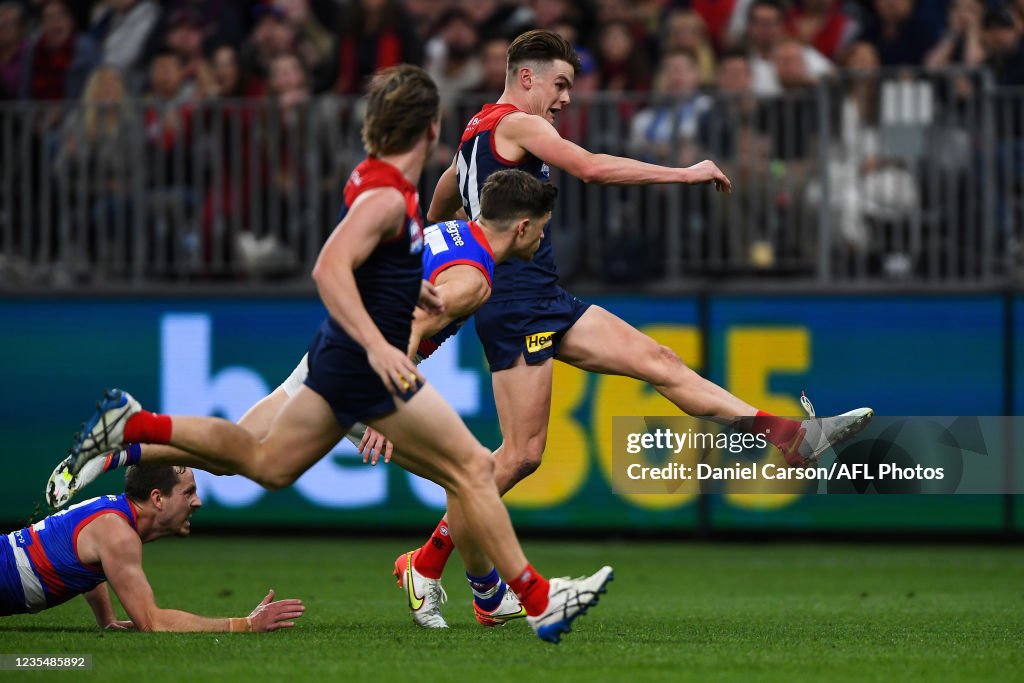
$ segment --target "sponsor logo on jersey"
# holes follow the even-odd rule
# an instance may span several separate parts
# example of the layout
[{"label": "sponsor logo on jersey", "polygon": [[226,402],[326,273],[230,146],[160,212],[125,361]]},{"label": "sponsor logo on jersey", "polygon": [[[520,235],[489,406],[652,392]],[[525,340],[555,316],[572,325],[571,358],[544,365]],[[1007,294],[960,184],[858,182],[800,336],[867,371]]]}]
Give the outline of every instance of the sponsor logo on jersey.
[{"label": "sponsor logo on jersey", "polygon": [[353,171],[350,177],[352,183],[357,186],[361,184],[362,182],[361,176],[358,171]]},{"label": "sponsor logo on jersey", "polygon": [[465,245],[460,233],[458,223],[455,221],[449,221],[445,223],[446,231],[451,237],[455,246],[460,247]]},{"label": "sponsor logo on jersey", "polygon": [[28,546],[32,544],[31,538],[26,536],[23,532],[25,530],[19,530],[12,533],[15,543],[19,547],[24,547]]},{"label": "sponsor logo on jersey", "polygon": [[550,168],[547,163],[543,163],[540,172],[544,179],[550,179]]},{"label": "sponsor logo on jersey", "polygon": [[528,353],[535,353],[552,346],[554,331],[549,332],[545,332],[528,335],[525,337],[526,349]]}]

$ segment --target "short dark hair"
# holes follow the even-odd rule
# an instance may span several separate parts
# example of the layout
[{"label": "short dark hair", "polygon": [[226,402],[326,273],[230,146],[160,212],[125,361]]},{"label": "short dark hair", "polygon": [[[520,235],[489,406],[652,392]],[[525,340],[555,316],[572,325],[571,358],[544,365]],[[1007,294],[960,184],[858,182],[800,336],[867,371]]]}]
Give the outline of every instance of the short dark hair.
[{"label": "short dark hair", "polygon": [[186,470],[184,466],[140,463],[127,467],[125,475],[125,492],[130,500],[143,502],[149,499],[151,492],[155,489],[167,496],[180,481]]},{"label": "short dark hair", "polygon": [[535,177],[524,171],[516,169],[506,169],[491,174],[483,185],[481,192],[481,215],[484,220],[503,223],[522,218],[534,218],[543,216],[552,211],[558,192],[557,188],[549,183],[542,183]]},{"label": "short dark hair", "polygon": [[374,76],[367,94],[367,107],[362,129],[362,138],[368,154],[375,156],[401,153],[411,150],[430,123],[438,118],[440,101],[437,86],[425,70],[417,66],[403,64],[382,70]]},{"label": "short dark hair", "polygon": [[574,47],[559,34],[545,30],[531,30],[516,37],[508,47],[507,73],[513,73],[527,62],[535,61],[544,62],[564,61],[573,66],[575,76],[582,70],[582,65]]}]

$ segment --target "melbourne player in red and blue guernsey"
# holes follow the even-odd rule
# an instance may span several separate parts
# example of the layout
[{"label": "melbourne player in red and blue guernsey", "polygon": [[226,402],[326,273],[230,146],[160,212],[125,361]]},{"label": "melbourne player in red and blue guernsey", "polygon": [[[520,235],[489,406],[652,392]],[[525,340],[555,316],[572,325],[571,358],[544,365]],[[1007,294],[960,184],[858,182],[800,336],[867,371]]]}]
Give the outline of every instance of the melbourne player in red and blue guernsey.
[{"label": "melbourne player in red and blue guernsey", "polygon": [[[495,485],[493,459],[439,394],[426,382],[406,353],[422,268],[418,247],[422,246],[409,221],[406,185],[396,184],[361,192],[323,247],[312,275],[332,322],[321,327],[309,350],[309,374],[304,385],[285,403],[262,438],[221,418],[159,415],[145,411],[127,392],[110,392],[73,443],[68,465],[73,475],[87,462],[131,442],[173,445],[192,454],[206,466],[242,474],[271,489],[289,485],[334,447],[359,420],[365,422],[386,436],[404,457],[398,464],[441,485],[447,492],[451,533],[473,538],[505,577],[528,613],[527,621],[541,639],[557,643],[574,621],[598,601],[613,573],[609,566],[586,578],[548,580],[527,561]],[[393,167],[414,187],[436,143],[439,126],[439,100],[436,87],[422,69],[406,65],[384,70],[369,88],[363,131],[368,153]],[[409,585],[410,600],[423,601]],[[374,285],[394,292],[376,292]]]},{"label": "melbourne player in red and blue guernsey", "polygon": [[[157,606],[141,564],[141,544],[171,535],[188,536],[191,514],[201,506],[191,470],[167,465],[140,465],[127,469],[124,494],[99,497],[79,504],[0,538],[0,616],[36,612],[59,605],[78,595],[84,595],[101,628],[131,628],[146,631],[267,631],[290,626],[305,610],[299,600],[272,601],[272,591],[247,618],[210,618]],[[107,586],[109,581],[131,620],[118,620],[114,614]]]},{"label": "melbourne player in red and blue guernsey", "polygon": [[[688,368],[674,352],[606,310],[580,301],[559,286],[549,227],[535,258],[529,263],[509,262],[496,268],[493,296],[476,314],[476,328],[492,372],[492,384],[503,440],[495,455],[497,484],[502,494],[538,468],[545,448],[551,403],[553,358],[587,371],[626,376],[645,381],[686,414],[704,416],[766,435],[791,465],[800,466],[818,458],[830,445],[864,427],[873,412],[865,407],[837,417],[801,421],[777,417],[759,410]],[[549,164],[587,182],[616,185],[667,183],[695,184],[713,183],[718,190],[729,192],[732,183],[711,160],[686,168],[672,168],[604,154],[594,154],[560,136],[553,124],[557,115],[570,101],[570,93],[580,61],[572,45],[556,33],[540,30],[520,34],[508,48],[505,90],[496,104],[485,106],[468,124],[452,164],[438,182],[427,217],[432,221],[444,221],[462,211],[472,219],[479,213],[479,190],[492,172],[517,167],[547,181]],[[433,567],[438,576],[453,547],[442,524],[416,554],[418,565]]]}]

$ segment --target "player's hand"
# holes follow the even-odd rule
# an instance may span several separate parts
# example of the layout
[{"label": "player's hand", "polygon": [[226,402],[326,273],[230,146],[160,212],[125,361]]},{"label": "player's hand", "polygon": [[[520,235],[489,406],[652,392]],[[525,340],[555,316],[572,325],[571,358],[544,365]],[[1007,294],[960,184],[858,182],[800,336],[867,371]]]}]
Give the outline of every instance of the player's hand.
[{"label": "player's hand", "polygon": [[391,459],[393,448],[393,444],[380,433],[367,426],[359,445],[359,452],[362,456],[362,460],[364,464],[370,461],[371,466],[375,466],[378,462],[383,450],[383,457],[384,463],[389,463]]},{"label": "player's hand", "polygon": [[113,620],[104,627],[105,630],[135,630],[135,624],[130,620]]},{"label": "player's hand", "polygon": [[400,396],[406,394],[417,387],[417,381],[421,386],[425,381],[410,358],[395,347],[385,343],[372,349],[367,350],[368,361],[390,393]]},{"label": "player's hand", "polygon": [[304,612],[304,607],[300,599],[289,599],[277,601],[273,601],[275,592],[271,589],[263,600],[253,611],[248,618],[251,624],[253,632],[265,632],[295,626],[292,620],[302,616]]},{"label": "player's hand", "polygon": [[690,178],[687,182],[690,184],[714,183],[716,190],[720,192],[731,192],[731,182],[715,163],[709,160],[705,160],[686,169],[690,172]]},{"label": "player's hand", "polygon": [[443,300],[437,291],[436,286],[425,279],[421,281],[421,288],[417,305],[432,314],[438,315],[444,312],[444,307]]}]

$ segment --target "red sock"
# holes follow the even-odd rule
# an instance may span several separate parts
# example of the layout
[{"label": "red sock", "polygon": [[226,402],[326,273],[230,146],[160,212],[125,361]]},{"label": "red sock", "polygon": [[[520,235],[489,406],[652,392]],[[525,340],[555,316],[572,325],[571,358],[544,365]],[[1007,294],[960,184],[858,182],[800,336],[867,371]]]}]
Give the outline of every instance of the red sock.
[{"label": "red sock", "polygon": [[428,541],[416,551],[413,557],[413,565],[417,572],[428,578],[435,579],[440,579],[446,564],[455,546],[450,536],[447,521],[443,518]]},{"label": "red sock", "polygon": [[766,412],[759,410],[753,421],[753,425],[750,431],[755,434],[763,434],[768,442],[780,448],[792,441],[800,427],[800,421],[779,417]]},{"label": "red sock", "polygon": [[160,415],[143,410],[129,417],[125,425],[124,432],[124,442],[152,444],[167,444],[171,441],[172,421],[170,415]]},{"label": "red sock", "polygon": [[525,568],[515,579],[508,581],[508,585],[516,595],[526,610],[529,616],[536,616],[544,612],[548,606],[549,582],[528,563]]}]

